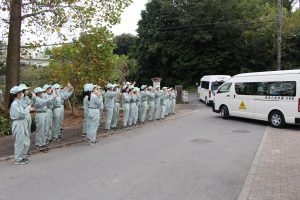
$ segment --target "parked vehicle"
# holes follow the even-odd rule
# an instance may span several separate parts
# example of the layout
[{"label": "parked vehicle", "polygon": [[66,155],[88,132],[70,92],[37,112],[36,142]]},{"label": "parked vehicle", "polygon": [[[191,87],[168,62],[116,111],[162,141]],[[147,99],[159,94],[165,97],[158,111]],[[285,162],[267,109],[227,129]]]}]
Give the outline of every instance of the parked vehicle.
[{"label": "parked vehicle", "polygon": [[230,116],[234,116],[260,120],[267,121],[274,127],[280,128],[285,126],[286,123],[291,124],[300,124],[300,70],[287,70],[283,71],[275,71],[252,73],[239,74],[228,80],[220,87],[216,93],[214,100],[213,107],[213,112],[221,113],[221,117],[225,119]]},{"label": "parked vehicle", "polygon": [[227,80],[231,78],[231,76],[225,75],[210,75],[208,76],[203,76],[200,80],[200,84],[198,88],[199,100],[200,101],[202,101],[206,103],[206,105],[211,105],[213,101],[214,92]]}]

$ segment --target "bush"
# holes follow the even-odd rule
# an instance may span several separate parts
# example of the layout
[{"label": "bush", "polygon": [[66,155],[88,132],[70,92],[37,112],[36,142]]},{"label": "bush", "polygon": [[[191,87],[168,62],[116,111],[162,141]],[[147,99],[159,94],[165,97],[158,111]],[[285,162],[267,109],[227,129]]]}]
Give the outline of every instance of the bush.
[{"label": "bush", "polygon": [[0,114],[0,136],[9,135],[13,134],[12,133],[11,130],[12,124],[11,120],[7,114]]}]

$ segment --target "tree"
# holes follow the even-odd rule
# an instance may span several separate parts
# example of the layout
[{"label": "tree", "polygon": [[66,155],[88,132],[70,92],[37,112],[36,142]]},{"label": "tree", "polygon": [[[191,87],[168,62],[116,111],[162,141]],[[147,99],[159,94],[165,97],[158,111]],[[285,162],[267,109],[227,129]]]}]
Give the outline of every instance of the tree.
[{"label": "tree", "polygon": [[[200,1],[194,0],[178,0],[174,1],[164,0],[151,0],[146,6],[146,10],[142,12],[142,18],[138,24],[138,37],[136,51],[136,56],[139,67],[137,77],[140,82],[150,83],[150,78],[157,76],[161,77],[166,85],[182,84],[186,86],[194,85],[202,75],[217,74],[225,74],[234,75],[241,72],[258,71],[262,71],[275,69],[276,62],[276,18],[277,8],[275,4],[269,0],[262,1],[258,0],[223,1],[215,0],[204,0]],[[293,1],[286,1],[284,12],[287,19],[294,15],[289,8]]]},{"label": "tree", "polygon": [[131,34],[122,34],[120,35],[115,37],[114,39],[117,47],[116,48],[114,51],[115,54],[120,55],[125,55],[127,56],[133,53],[133,48],[134,48],[136,43],[137,37]]},{"label": "tree", "polygon": [[[52,56],[52,60],[48,68],[46,68],[46,74],[48,82],[52,83],[57,82],[57,83],[66,84],[67,82],[71,82],[75,90],[74,94],[76,96],[76,91],[81,91],[85,83],[92,83],[104,86],[107,82],[118,81],[122,72],[122,62],[126,62],[126,57],[120,57],[112,53],[115,46],[113,39],[113,35],[105,28],[93,28],[88,32],[82,33],[78,40],[74,40],[72,44],[67,44],[53,49],[51,54]],[[73,111],[75,107],[75,100],[73,102]],[[74,100],[77,99],[74,95]]]},{"label": "tree", "polygon": [[120,68],[123,70],[122,76],[124,81],[127,79],[128,80],[134,80],[136,75],[137,69],[137,63],[135,57],[135,50],[137,38],[136,36],[129,34],[122,34],[120,35],[115,37],[114,40],[116,44],[116,48],[114,49],[114,53],[121,56],[122,57],[126,57],[126,63],[121,61],[123,67]]},{"label": "tree", "polygon": [[7,57],[6,86],[6,102],[8,99],[9,91],[12,86],[19,84],[20,78],[20,48],[21,34],[27,31],[32,34],[36,34],[41,31],[50,32],[56,32],[65,40],[67,40],[66,36],[60,32],[63,27],[68,26],[69,32],[73,32],[78,29],[89,30],[92,26],[96,26],[106,24],[110,25],[118,22],[120,15],[124,8],[128,6],[131,2],[131,0],[121,0],[117,1],[111,0],[9,0],[0,0],[0,8],[5,12],[9,12],[9,19],[1,19],[1,28],[3,28],[5,23],[9,23]]}]

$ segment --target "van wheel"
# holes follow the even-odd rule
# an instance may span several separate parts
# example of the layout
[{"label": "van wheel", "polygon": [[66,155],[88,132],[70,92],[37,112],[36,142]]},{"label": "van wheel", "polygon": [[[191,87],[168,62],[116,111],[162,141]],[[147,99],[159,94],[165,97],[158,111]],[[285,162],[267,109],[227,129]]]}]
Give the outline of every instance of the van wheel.
[{"label": "van wheel", "polygon": [[269,116],[269,123],[270,123],[272,127],[279,128],[280,128],[284,127],[286,123],[285,124],[285,120],[283,114],[279,111],[273,111]]},{"label": "van wheel", "polygon": [[229,115],[229,111],[227,107],[228,106],[223,105],[223,107],[222,105],[220,109],[221,117],[224,119],[228,119]]}]

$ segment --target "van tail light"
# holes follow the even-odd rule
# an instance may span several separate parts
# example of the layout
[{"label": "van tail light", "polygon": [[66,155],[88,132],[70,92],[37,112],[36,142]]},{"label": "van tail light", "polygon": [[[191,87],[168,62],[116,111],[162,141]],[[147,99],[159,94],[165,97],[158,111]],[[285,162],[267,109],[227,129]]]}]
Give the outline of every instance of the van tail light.
[{"label": "van tail light", "polygon": [[298,112],[300,112],[300,97],[298,100]]},{"label": "van tail light", "polygon": [[[209,89],[209,98],[211,98],[211,91]],[[299,98],[299,102],[300,104],[300,100]],[[300,107],[299,108],[300,110]],[[299,110],[299,112],[300,112],[300,111]]]}]

